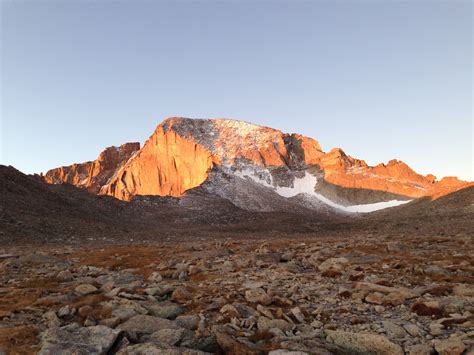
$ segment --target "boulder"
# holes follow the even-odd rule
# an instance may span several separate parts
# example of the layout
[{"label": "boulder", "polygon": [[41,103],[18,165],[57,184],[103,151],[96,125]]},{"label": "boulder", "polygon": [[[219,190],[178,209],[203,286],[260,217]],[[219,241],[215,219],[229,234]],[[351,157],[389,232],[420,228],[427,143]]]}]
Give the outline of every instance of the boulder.
[{"label": "boulder", "polygon": [[332,330],[326,330],[326,334],[329,340],[335,344],[350,351],[353,354],[362,354],[385,355],[403,355],[404,353],[403,349],[398,345],[392,342],[387,338],[383,336],[366,333],[356,333]]},{"label": "boulder", "polygon": [[97,292],[98,290],[96,287],[90,284],[83,284],[79,285],[75,288],[75,292],[80,295],[86,295]]},{"label": "boulder", "polygon": [[257,326],[258,330],[263,331],[267,331],[274,328],[278,329],[284,332],[289,331],[291,331],[294,327],[294,325],[289,323],[286,321],[282,319],[269,319],[263,316],[260,316],[257,321]]},{"label": "boulder", "polygon": [[439,355],[461,355],[464,351],[466,347],[464,343],[460,340],[455,338],[451,338],[447,339],[435,341],[434,345],[435,349]]},{"label": "boulder", "polygon": [[272,303],[272,300],[270,296],[261,288],[254,288],[245,291],[245,298],[248,302],[253,303],[258,303],[264,305],[268,305]]},{"label": "boulder", "polygon": [[174,319],[185,311],[182,307],[175,303],[167,301],[163,301],[165,302],[160,302],[156,303],[152,302],[148,303],[144,303],[143,305],[148,311],[150,315],[162,318]]},{"label": "boulder", "polygon": [[136,315],[118,326],[117,329],[124,331],[129,337],[135,339],[139,336],[146,334],[151,334],[156,332],[162,329],[180,329],[180,327],[173,321],[167,319],[145,315]]},{"label": "boulder", "polygon": [[41,334],[41,348],[38,354],[42,355],[75,354],[107,354],[108,350],[112,347],[120,332],[119,330],[114,330],[102,325],[88,327],[79,327],[67,326],[60,328],[50,328]]},{"label": "boulder", "polygon": [[321,264],[320,264],[318,268],[320,272],[337,271],[343,271],[344,267],[349,264],[349,260],[347,258],[343,257],[339,257],[337,258],[330,258],[326,260]]}]

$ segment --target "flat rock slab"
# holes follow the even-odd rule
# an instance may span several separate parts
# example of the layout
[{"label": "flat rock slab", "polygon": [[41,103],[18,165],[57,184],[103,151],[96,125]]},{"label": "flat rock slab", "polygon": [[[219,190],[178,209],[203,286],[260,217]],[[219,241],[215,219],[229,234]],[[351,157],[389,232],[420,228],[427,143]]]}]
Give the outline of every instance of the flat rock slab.
[{"label": "flat rock slab", "polygon": [[167,319],[145,315],[136,315],[117,327],[128,334],[151,334],[156,332],[162,329],[180,329],[179,325],[178,325],[173,321]]},{"label": "flat rock slab", "polygon": [[68,326],[60,328],[50,328],[41,334],[41,348],[38,354],[42,355],[83,354],[106,354],[115,342],[120,331],[112,329],[101,325],[89,327],[74,327]]},{"label": "flat rock slab", "polygon": [[352,352],[350,354],[391,355],[403,355],[404,353],[403,349],[398,345],[392,342],[387,338],[383,336],[365,333],[356,333],[340,331],[325,330],[329,340],[335,344]]},{"label": "flat rock slab", "polygon": [[5,266],[17,266],[15,267],[30,265],[43,265],[47,264],[51,265],[68,266],[70,263],[67,261],[54,256],[41,254],[37,253],[33,253],[35,254],[24,255],[17,258],[8,258],[5,262]]},{"label": "flat rock slab", "polygon": [[205,352],[197,350],[179,348],[167,347],[163,347],[156,344],[150,343],[144,343],[140,344],[132,345],[120,350],[116,355],[201,355],[210,354]]},{"label": "flat rock slab", "polygon": [[141,304],[149,311],[150,315],[162,318],[174,319],[178,316],[184,312],[184,310],[182,307],[175,303],[167,301],[161,302],[148,302]]}]

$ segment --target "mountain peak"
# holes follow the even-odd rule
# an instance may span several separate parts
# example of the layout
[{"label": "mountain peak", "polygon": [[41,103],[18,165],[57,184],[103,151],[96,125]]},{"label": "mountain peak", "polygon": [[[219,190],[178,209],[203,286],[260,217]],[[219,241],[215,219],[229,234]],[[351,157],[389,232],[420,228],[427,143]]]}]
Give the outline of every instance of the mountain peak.
[{"label": "mountain peak", "polygon": [[[451,179],[440,184],[431,177],[418,174],[402,161],[394,160],[372,167],[364,161],[349,156],[341,148],[335,148],[327,153],[323,152],[318,142],[314,139],[297,134],[284,133],[279,130],[238,120],[220,118],[204,119],[195,119],[180,117],[169,117],[159,124],[142,148],[136,142],[106,149],[96,161],[50,170],[44,178],[51,183],[67,182],[87,189],[91,192],[109,195],[127,201],[138,195],[183,196],[186,191],[200,186],[229,200],[242,208],[273,208],[277,200],[281,206],[287,204],[280,198],[306,195],[319,199],[317,206],[322,202],[333,207],[338,203],[343,205],[345,210],[358,210],[350,207],[354,204],[378,203],[394,199],[405,201],[409,199],[446,193],[462,187],[466,183]],[[258,196],[267,195],[265,203]],[[255,201],[251,207],[246,201]],[[298,203],[308,206],[303,200]]]}]

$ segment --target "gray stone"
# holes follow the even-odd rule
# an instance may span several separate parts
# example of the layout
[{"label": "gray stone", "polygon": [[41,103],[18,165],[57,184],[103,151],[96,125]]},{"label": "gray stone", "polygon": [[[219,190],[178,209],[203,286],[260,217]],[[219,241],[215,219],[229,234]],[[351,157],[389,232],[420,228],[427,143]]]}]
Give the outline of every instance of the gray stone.
[{"label": "gray stone", "polygon": [[120,325],[116,328],[125,332],[132,339],[136,339],[136,337],[145,334],[151,334],[156,332],[162,329],[179,329],[180,327],[173,321],[167,319],[145,315],[136,315]]},{"label": "gray stone", "polygon": [[58,317],[64,318],[65,317],[73,316],[76,312],[76,308],[72,308],[68,305],[67,305],[60,308],[57,313]]},{"label": "gray stone", "polygon": [[294,307],[296,308],[292,308],[291,311],[292,314],[299,323],[304,323],[305,319],[305,318],[299,307]]},{"label": "gray stone", "polygon": [[159,344],[159,345],[174,346],[178,344],[182,338],[184,334],[184,329],[162,329],[155,332],[149,337],[148,341]]},{"label": "gray stone", "polygon": [[439,355],[460,355],[464,352],[465,348],[466,348],[464,343],[460,340],[455,338],[449,338],[451,339],[447,339],[435,341],[434,345],[435,349]]},{"label": "gray stone", "polygon": [[257,311],[266,317],[270,319],[274,319],[274,317],[271,311],[267,308],[259,304],[256,308],[257,308]]},{"label": "gray stone", "polygon": [[143,343],[125,347],[118,352],[117,351],[117,355],[204,355],[209,354],[198,350],[161,346],[156,344],[150,343]]},{"label": "gray stone", "polygon": [[48,328],[51,328],[60,326],[61,322],[60,320],[54,311],[49,311],[45,313],[44,313],[42,317],[44,320]]},{"label": "gray stone", "polygon": [[457,296],[472,297],[474,297],[474,287],[473,285],[463,284],[459,284],[453,288],[453,294]]},{"label": "gray stone", "polygon": [[338,257],[340,258],[330,258],[326,260],[318,266],[319,271],[323,272],[331,270],[334,271],[342,271],[347,264],[349,264],[349,260],[347,258],[343,257]]},{"label": "gray stone", "polygon": [[269,319],[265,317],[262,316],[258,318],[257,323],[257,328],[261,331],[267,331],[273,328],[279,329],[283,331],[284,332],[292,330],[294,327],[294,325],[282,319]]},{"label": "gray stone", "polygon": [[183,316],[178,316],[175,320],[175,321],[179,326],[189,330],[196,330],[198,326],[200,320],[199,316],[195,315],[181,315]]},{"label": "gray stone", "polygon": [[63,282],[67,282],[72,280],[73,278],[73,274],[68,270],[64,270],[60,272],[59,272],[56,277],[59,281]]},{"label": "gray stone", "polygon": [[82,295],[87,295],[96,292],[98,289],[94,286],[90,284],[83,284],[76,287],[75,290],[76,293]]},{"label": "gray stone", "polygon": [[125,321],[138,314],[134,311],[135,310],[129,309],[117,308],[119,309],[114,309],[112,312],[112,316],[116,317],[117,318],[122,321]]},{"label": "gray stone", "polygon": [[40,355],[57,355],[76,354],[80,355],[93,354],[106,354],[114,343],[120,331],[112,329],[102,325],[83,328],[72,327],[50,328],[41,334],[41,348],[39,352]]},{"label": "gray stone", "polygon": [[162,318],[173,319],[184,312],[184,310],[182,307],[175,303],[167,301],[162,302],[154,303],[146,303],[142,304],[148,311],[150,315]]},{"label": "gray stone", "polygon": [[390,321],[383,321],[382,324],[387,334],[390,338],[403,338],[407,336],[407,332],[400,326]]},{"label": "gray stone", "polygon": [[408,347],[407,352],[408,355],[432,355],[435,353],[433,348],[431,345],[427,344],[418,344],[410,347]]},{"label": "gray stone", "polygon": [[397,355],[403,355],[404,353],[403,349],[398,345],[390,341],[390,340],[383,336],[366,333],[356,333],[341,331],[326,330],[327,338],[335,344],[348,350],[355,354]]},{"label": "gray stone", "polygon": [[267,305],[271,304],[272,301],[270,296],[261,288],[256,288],[252,289],[246,290],[245,294],[245,298],[248,302],[255,303],[259,303],[263,305]]},{"label": "gray stone", "polygon": [[424,273],[428,275],[435,276],[445,276],[450,274],[451,273],[447,270],[440,267],[436,265],[433,265],[429,266],[424,269]]},{"label": "gray stone", "polygon": [[421,328],[416,325],[412,323],[406,323],[408,324],[404,324],[403,327],[411,336],[416,337],[422,337],[425,333]]},{"label": "gray stone", "polygon": [[152,343],[144,343],[142,344],[138,344],[126,347],[117,352],[117,355],[180,355],[182,354],[179,350],[175,349],[164,349],[160,346]]}]

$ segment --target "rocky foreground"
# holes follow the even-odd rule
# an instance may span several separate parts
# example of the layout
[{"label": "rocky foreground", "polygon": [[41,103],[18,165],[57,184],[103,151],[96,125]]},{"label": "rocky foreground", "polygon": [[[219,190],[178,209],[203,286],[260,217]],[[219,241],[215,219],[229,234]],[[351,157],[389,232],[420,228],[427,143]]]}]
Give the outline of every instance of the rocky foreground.
[{"label": "rocky foreground", "polygon": [[0,251],[0,353],[13,354],[190,354],[219,353],[252,354],[474,354],[474,266],[472,237],[460,235],[456,237],[423,237],[395,240],[381,237],[323,238],[301,240],[225,241],[168,242],[144,245],[45,247],[33,250],[16,246]]}]

